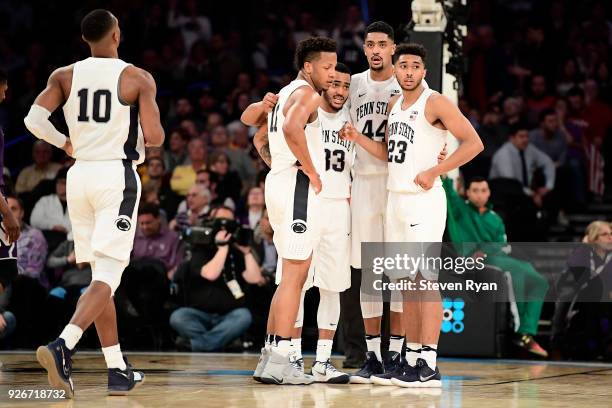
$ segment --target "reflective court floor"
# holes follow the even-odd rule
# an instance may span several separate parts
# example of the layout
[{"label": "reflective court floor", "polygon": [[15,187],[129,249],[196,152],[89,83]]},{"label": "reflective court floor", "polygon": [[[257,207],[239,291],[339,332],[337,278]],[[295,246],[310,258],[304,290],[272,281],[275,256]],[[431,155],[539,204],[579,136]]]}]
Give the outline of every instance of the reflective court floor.
[{"label": "reflective court floor", "polygon": [[[262,385],[252,381],[251,374],[259,356],[251,354],[149,353],[126,353],[132,365],[146,374],[146,382],[127,397],[110,397],[106,395],[107,374],[102,353],[80,352],[75,355],[73,376],[76,392],[74,400],[41,398],[41,390],[49,389],[46,373],[37,363],[34,352],[0,352],[0,407],[109,407],[116,408],[165,407],[259,407],[264,408],[291,407],[370,407],[374,408],[415,407],[433,408],[438,407],[518,408],[523,407],[612,407],[612,364],[537,362],[533,361],[470,359],[441,359],[440,366],[443,377],[442,390],[411,389],[370,385],[332,385],[288,386]],[[22,399],[9,398],[26,393],[32,397]],[[306,366],[308,371],[313,359],[306,356]],[[341,368],[341,359],[333,359],[337,367]]]}]

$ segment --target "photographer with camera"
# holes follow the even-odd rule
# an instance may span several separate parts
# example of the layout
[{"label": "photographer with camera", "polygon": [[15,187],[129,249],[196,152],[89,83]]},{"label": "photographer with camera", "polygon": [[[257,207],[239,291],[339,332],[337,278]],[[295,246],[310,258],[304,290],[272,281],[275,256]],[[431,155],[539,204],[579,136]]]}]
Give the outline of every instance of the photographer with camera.
[{"label": "photographer with camera", "polygon": [[170,324],[181,336],[177,341],[177,349],[194,351],[213,351],[221,349],[232,340],[240,336],[249,328],[252,318],[251,313],[246,306],[245,294],[248,290],[248,284],[260,284],[263,280],[260,266],[251,251],[249,244],[252,239],[252,231],[241,227],[235,220],[233,211],[227,207],[221,206],[211,210],[210,219],[204,222],[203,226],[192,228],[186,239],[190,243],[192,255],[190,261],[181,265],[175,278],[184,297],[185,305],[173,312],[170,318]]}]

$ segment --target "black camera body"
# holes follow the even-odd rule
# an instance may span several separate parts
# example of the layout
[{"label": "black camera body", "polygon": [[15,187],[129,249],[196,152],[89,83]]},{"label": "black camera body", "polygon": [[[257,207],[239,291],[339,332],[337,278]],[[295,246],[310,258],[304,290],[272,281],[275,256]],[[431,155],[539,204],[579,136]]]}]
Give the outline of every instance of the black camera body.
[{"label": "black camera body", "polygon": [[253,234],[253,230],[249,228],[242,226],[237,221],[225,218],[220,218],[212,219],[208,218],[203,220],[200,224],[186,229],[183,233],[183,240],[191,246],[206,246],[215,244],[215,236],[220,230],[224,230],[231,234],[230,243],[235,243],[241,246],[247,246],[252,242]]}]

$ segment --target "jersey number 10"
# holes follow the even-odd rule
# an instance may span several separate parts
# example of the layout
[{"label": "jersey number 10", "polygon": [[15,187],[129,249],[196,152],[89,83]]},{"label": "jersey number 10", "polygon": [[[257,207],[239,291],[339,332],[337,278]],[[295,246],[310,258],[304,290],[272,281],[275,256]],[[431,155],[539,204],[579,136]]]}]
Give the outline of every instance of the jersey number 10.
[{"label": "jersey number 10", "polygon": [[[112,95],[110,91],[105,89],[94,91],[93,96],[93,104],[92,117],[94,121],[103,123],[110,121],[111,109],[111,101]],[[77,92],[80,106],[78,120],[80,122],[89,122],[90,120],[87,114],[89,89],[83,88]],[[102,99],[104,99],[104,110],[101,112]]]}]

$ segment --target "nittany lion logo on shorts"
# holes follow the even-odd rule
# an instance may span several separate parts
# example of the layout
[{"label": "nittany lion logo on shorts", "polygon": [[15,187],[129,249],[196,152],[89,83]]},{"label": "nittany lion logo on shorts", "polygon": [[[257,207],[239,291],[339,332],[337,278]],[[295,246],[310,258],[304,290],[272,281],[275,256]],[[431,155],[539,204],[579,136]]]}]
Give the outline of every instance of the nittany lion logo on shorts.
[{"label": "nittany lion logo on shorts", "polygon": [[305,221],[301,220],[294,220],[294,221],[291,227],[293,231],[294,232],[299,234],[303,233],[307,231],[307,227]]},{"label": "nittany lion logo on shorts", "polygon": [[116,227],[120,230],[123,231],[129,231],[131,228],[131,224],[130,220],[126,217],[119,217],[115,222]]}]

